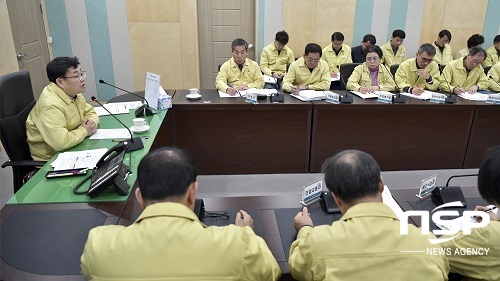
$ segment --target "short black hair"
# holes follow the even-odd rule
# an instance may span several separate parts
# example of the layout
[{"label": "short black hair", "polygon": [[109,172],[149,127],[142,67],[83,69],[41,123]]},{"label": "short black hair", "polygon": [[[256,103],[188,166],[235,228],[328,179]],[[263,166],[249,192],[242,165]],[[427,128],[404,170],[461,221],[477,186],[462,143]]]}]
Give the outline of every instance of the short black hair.
[{"label": "short black hair", "polygon": [[372,34],[367,34],[363,37],[362,41],[365,42],[369,42],[373,45],[377,44],[376,43],[376,37]]},{"label": "short black hair", "polygon": [[475,47],[484,43],[484,38],[482,35],[478,34],[473,34],[467,41],[467,48],[471,48]]},{"label": "short black hair", "polygon": [[245,40],[241,38],[237,38],[232,41],[231,47],[231,51],[235,51],[234,50],[236,46],[244,46],[245,50],[248,51],[248,44]]},{"label": "short black hair", "polygon": [[365,47],[364,53],[364,57],[366,62],[366,57],[368,53],[372,53],[373,52],[377,53],[380,59],[382,59],[383,55],[383,53],[381,49],[378,45],[371,45],[366,48]]},{"label": "short black hair", "polygon": [[478,189],[481,196],[484,200],[491,204],[496,204],[494,205],[499,206],[500,202],[500,145],[490,149],[486,153],[486,155],[480,166],[478,176]]},{"label": "short black hair", "polygon": [[340,32],[334,32],[331,36],[331,41],[344,41],[344,35]]},{"label": "short black hair", "polygon": [[289,36],[287,32],[283,30],[276,33],[275,40],[282,44],[282,45],[286,45],[287,44],[289,40]]},{"label": "short black hair", "polygon": [[468,55],[471,56],[478,55],[476,54],[482,53],[485,58],[487,57],[487,53],[486,52],[483,48],[479,47],[472,47],[474,48],[470,48],[472,49],[470,50]]},{"label": "short black hair", "polygon": [[431,56],[435,56],[436,52],[436,50],[434,46],[428,43],[424,43],[419,47],[418,51],[417,51],[420,56],[423,52],[425,52]]},{"label": "short black hair", "polygon": [[443,30],[441,30],[438,35],[439,38],[444,38],[442,37],[447,36],[448,38],[448,43],[452,42],[451,41],[452,36],[450,31],[445,29]]},{"label": "short black hair", "polygon": [[66,76],[67,71],[71,68],[78,68],[79,63],[79,59],[75,56],[76,57],[57,57],[55,58],[47,64],[46,69],[47,76],[49,81],[55,83],[57,78],[61,78]]},{"label": "short black hair", "polygon": [[147,201],[160,201],[167,198],[183,196],[186,192],[191,183],[196,182],[197,172],[194,162],[189,154],[185,151],[181,149],[173,147],[163,147],[150,152],[140,161],[138,168],[138,183],[143,199]]},{"label": "short black hair", "polygon": [[493,43],[495,43],[500,42],[500,35],[496,35],[494,38]]},{"label": "short black hair", "polygon": [[322,171],[324,174],[325,182],[328,189],[339,198],[348,203],[352,203],[356,200],[370,196],[375,196],[379,192],[380,176],[380,168],[378,164],[372,156],[364,152],[357,150],[346,150],[336,154],[325,161],[322,166]]},{"label": "short black hair", "polygon": [[318,44],[314,43],[310,43],[306,45],[304,55],[306,55],[306,56],[310,53],[319,53],[320,57],[322,56],[322,49]]},{"label": "short black hair", "polygon": [[406,34],[405,33],[403,30],[397,29],[393,31],[392,36],[394,38],[398,37],[402,39],[405,39]]}]

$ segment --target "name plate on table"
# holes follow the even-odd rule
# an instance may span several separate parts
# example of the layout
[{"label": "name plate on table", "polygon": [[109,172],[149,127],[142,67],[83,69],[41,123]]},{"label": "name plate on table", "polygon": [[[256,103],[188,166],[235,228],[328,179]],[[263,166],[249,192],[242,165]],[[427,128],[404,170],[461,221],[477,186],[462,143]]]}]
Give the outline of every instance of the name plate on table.
[{"label": "name plate on table", "polygon": [[445,103],[445,102],[447,95],[433,92],[431,95],[430,101],[436,103]]},{"label": "name plate on table", "polygon": [[257,93],[247,92],[245,96],[245,102],[251,103],[254,104],[258,104],[257,97]]},{"label": "name plate on table", "polygon": [[300,203],[305,206],[309,205],[310,203],[314,202],[320,198],[322,191],[322,182],[323,184],[322,178],[319,179],[303,187],[302,199]]},{"label": "name plate on table", "polygon": [[500,104],[500,94],[491,94],[487,96],[489,97],[488,98],[486,102],[490,104]]},{"label": "name plate on table", "polygon": [[325,91],[326,98],[326,102],[327,102],[335,104],[339,104],[339,95],[330,91]]},{"label": "name plate on table", "polygon": [[394,95],[391,93],[378,93],[378,97],[377,101],[379,102],[386,103],[392,103],[392,99]]},{"label": "name plate on table", "polygon": [[423,198],[429,195],[435,189],[437,180],[437,174],[423,180],[422,181],[420,189],[418,194],[415,195],[419,198]]}]

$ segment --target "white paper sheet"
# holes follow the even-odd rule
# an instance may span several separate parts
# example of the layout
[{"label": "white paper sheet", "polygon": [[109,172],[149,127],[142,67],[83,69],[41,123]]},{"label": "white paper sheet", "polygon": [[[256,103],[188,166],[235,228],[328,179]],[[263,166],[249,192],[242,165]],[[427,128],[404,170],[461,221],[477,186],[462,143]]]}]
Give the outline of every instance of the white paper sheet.
[{"label": "white paper sheet", "polygon": [[60,153],[56,159],[50,164],[55,170],[61,170],[81,168],[86,168],[93,169],[100,158],[106,153],[108,149],[102,148],[103,149],[98,149],[79,151],[66,152]]},{"label": "white paper sheet", "polygon": [[131,137],[129,132],[127,129],[121,128],[123,129],[97,129],[97,130],[94,134],[89,137],[89,139],[126,139]]}]

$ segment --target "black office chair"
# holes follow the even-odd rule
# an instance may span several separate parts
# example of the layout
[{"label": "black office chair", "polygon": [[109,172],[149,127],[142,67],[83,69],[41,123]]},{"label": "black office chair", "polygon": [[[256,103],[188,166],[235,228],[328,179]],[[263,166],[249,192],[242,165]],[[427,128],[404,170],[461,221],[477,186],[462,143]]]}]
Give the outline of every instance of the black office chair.
[{"label": "black office chair", "polygon": [[35,166],[43,166],[46,162],[38,161],[33,161],[27,141],[26,128],[26,120],[35,103],[30,76],[28,71],[20,71],[0,77],[0,138],[3,145],[10,160],[2,164],[2,169],[8,166],[12,166],[13,176],[14,192],[17,192],[23,184],[23,179],[27,174],[35,169]]},{"label": "black office chair", "polygon": [[390,70],[391,73],[394,78],[397,71],[398,67],[399,69],[399,64],[393,64],[395,65],[391,65]]},{"label": "black office chair", "polygon": [[361,64],[362,63],[345,63],[340,66],[340,79],[342,80],[340,83],[341,90],[345,90],[347,82],[355,67]]},{"label": "black office chair", "polygon": [[485,75],[488,75],[488,73],[492,66],[487,66],[483,67]]},{"label": "black office chair", "polygon": [[440,64],[439,67],[440,74],[441,76],[446,65],[444,64]]}]

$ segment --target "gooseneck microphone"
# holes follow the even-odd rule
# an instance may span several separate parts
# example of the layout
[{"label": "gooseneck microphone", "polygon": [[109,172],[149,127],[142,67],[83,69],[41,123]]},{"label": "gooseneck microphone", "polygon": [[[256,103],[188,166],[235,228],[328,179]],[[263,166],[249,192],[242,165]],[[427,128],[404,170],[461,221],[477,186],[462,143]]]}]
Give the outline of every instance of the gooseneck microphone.
[{"label": "gooseneck microphone", "polygon": [[491,75],[487,77],[492,80],[500,87],[500,83],[495,80],[493,76],[492,77]]},{"label": "gooseneck microphone", "polygon": [[127,151],[133,151],[141,149],[144,147],[142,141],[143,140],[139,137],[134,138],[132,133],[128,127],[123,123],[112,113],[105,107],[101,104],[95,96],[91,96],[91,100],[97,103],[104,109],[114,118],[124,127],[127,129],[131,137],[130,138],[130,142],[128,146]]},{"label": "gooseneck microphone", "polygon": [[353,103],[353,99],[352,95],[348,95],[348,92],[346,84],[344,80],[343,74],[342,76],[340,72],[340,67],[339,69],[340,81],[341,79],[343,86],[344,84],[345,91],[345,95],[341,95],[340,98],[340,103],[348,104],[352,104]]},{"label": "gooseneck microphone", "polygon": [[[441,74],[446,82],[450,93],[446,99],[445,98],[445,103],[454,104],[457,102],[456,96],[454,94],[453,96],[453,91],[452,91],[449,83],[444,73],[444,69],[443,68],[443,73]],[[441,68],[441,64],[438,64],[438,67]]]},{"label": "gooseneck microphone", "polygon": [[393,98],[392,101],[394,103],[406,103],[406,98],[405,96],[401,96],[401,90],[397,84],[395,79],[391,72],[390,71],[384,63],[381,63],[381,64],[385,69],[394,82],[395,84],[396,89],[397,93]]},{"label": "gooseneck microphone", "polygon": [[129,94],[137,97],[145,101],[147,103],[145,104],[144,104],[135,111],[135,115],[136,117],[143,116],[150,116],[154,114],[150,107],[148,102],[145,98],[126,90],[118,87],[114,85],[110,84],[106,82],[102,79],[99,79],[99,83],[107,85],[120,90]]}]

